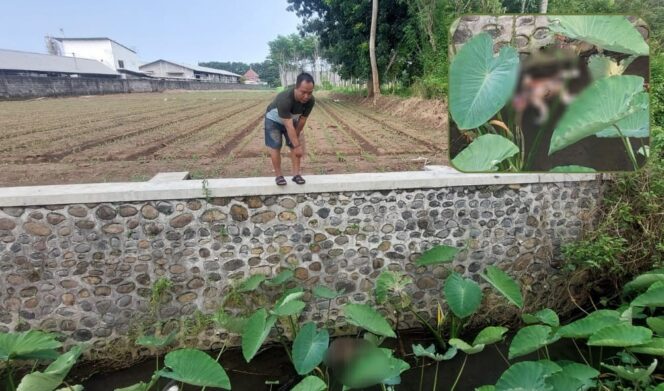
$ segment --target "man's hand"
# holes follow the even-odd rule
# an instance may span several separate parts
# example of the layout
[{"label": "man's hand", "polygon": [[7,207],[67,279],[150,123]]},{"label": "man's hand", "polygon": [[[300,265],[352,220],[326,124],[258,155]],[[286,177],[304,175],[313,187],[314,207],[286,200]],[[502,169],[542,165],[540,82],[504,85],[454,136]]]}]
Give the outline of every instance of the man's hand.
[{"label": "man's hand", "polygon": [[304,153],[304,149],[302,144],[300,142],[300,144],[293,148],[292,150],[296,157],[302,157]]}]

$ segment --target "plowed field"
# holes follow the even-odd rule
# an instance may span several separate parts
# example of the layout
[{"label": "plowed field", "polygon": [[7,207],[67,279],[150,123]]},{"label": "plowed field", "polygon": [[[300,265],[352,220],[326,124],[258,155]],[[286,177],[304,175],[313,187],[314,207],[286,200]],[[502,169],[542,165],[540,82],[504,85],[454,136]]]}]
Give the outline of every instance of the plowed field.
[{"label": "plowed field", "polygon": [[[263,118],[266,107],[275,96],[275,92],[249,91],[221,91],[217,92],[184,92],[95,96],[13,102],[0,102],[0,186],[147,180],[160,171],[189,171],[193,177],[237,177],[272,176],[273,172],[264,143]],[[317,103],[305,127],[306,153],[303,166],[305,174],[316,174],[418,170],[425,164],[441,164],[447,159],[444,131],[410,118],[399,118],[341,99],[334,99],[316,93]],[[282,151],[284,174],[290,174],[290,160],[285,147]]]}]

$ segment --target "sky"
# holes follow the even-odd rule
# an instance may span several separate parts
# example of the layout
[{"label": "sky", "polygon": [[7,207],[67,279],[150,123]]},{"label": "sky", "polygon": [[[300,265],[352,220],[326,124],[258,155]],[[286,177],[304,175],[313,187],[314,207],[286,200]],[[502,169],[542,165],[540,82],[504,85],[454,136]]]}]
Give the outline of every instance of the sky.
[{"label": "sky", "polygon": [[140,59],[148,62],[161,59],[194,64],[205,61],[241,61],[247,63],[262,62],[269,53],[268,42],[280,35],[296,33],[299,20],[295,13],[286,11],[288,5],[286,0],[196,0],[184,1],[162,0],[120,0],[110,1],[88,0],[3,0],[0,9],[0,48],[41,53],[46,53],[44,35],[62,37],[61,28],[65,37],[108,37],[136,51]]}]

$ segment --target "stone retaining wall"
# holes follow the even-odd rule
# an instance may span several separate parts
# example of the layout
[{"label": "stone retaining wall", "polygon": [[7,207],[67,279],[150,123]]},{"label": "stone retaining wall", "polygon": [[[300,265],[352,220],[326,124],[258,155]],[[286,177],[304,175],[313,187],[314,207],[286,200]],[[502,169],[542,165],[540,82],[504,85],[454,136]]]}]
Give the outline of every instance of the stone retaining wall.
[{"label": "stone retaining wall", "polygon": [[[443,267],[415,267],[417,255],[436,244],[448,244],[462,249],[453,266],[456,271],[476,279],[486,265],[497,265],[511,273],[533,292],[546,292],[548,279],[558,273],[561,243],[576,238],[594,206],[602,184],[589,179],[550,183],[509,183],[509,175],[501,175],[498,184],[388,190],[365,181],[366,190],[317,193],[315,188],[325,189],[313,176],[305,187],[273,190],[284,194],[221,196],[233,180],[217,180],[207,185],[208,200],[200,194],[190,198],[93,203],[85,202],[54,205],[10,205],[11,189],[0,191],[0,331],[40,329],[63,333],[69,342],[87,342],[100,358],[127,339],[139,318],[150,313],[150,298],[154,282],[164,276],[173,283],[156,315],[167,323],[165,332],[179,328],[178,318],[194,316],[197,310],[207,314],[214,312],[232,281],[257,273],[274,275],[286,266],[294,269],[296,281],[306,286],[321,284],[348,292],[332,304],[331,317],[340,316],[338,306],[346,302],[371,302],[375,279],[382,270],[406,271],[413,279],[412,298],[425,316],[433,312],[441,292],[441,280],[448,273]],[[210,328],[197,341],[199,347],[208,348],[220,340]],[[321,321],[317,305],[311,300],[304,316]],[[156,184],[160,189],[177,188],[177,184],[201,181],[182,181]],[[52,187],[15,189],[37,195]],[[417,179],[418,173],[392,173],[397,177]],[[74,186],[62,186],[62,194],[74,195]],[[488,182],[499,175],[472,174],[466,177],[486,176]],[[402,327],[415,326],[414,319],[408,317]],[[125,199],[137,194],[126,187]],[[271,183],[272,178],[257,178]],[[431,179],[432,186],[442,182]]]},{"label": "stone retaining wall", "polygon": [[36,77],[0,75],[0,99],[27,99],[39,97],[92,95],[120,93],[162,92],[166,90],[218,90],[241,89],[245,90],[266,89],[262,86],[229,83],[148,79],[123,79],[89,78],[49,77]]}]

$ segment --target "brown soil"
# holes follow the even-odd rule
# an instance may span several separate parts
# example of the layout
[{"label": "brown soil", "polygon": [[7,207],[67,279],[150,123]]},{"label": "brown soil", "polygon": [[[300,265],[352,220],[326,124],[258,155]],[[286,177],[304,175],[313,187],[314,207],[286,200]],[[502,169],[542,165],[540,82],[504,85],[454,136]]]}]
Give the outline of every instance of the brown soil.
[{"label": "brown soil", "polygon": [[[50,99],[19,102],[0,102],[0,136],[3,141],[0,147],[0,186],[133,181],[144,181],[160,171],[189,171],[194,178],[272,176],[273,172],[264,143],[262,114],[275,92],[206,92],[116,95]],[[333,97],[317,93],[317,104],[305,128],[304,175],[317,174],[417,170],[422,169],[424,164],[441,164],[447,162],[447,144],[446,115],[443,102],[382,97],[375,108],[365,100],[347,97]],[[290,173],[290,159],[285,147],[282,153],[284,173]]]}]

